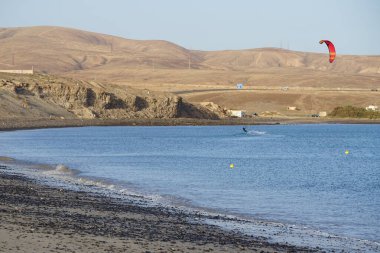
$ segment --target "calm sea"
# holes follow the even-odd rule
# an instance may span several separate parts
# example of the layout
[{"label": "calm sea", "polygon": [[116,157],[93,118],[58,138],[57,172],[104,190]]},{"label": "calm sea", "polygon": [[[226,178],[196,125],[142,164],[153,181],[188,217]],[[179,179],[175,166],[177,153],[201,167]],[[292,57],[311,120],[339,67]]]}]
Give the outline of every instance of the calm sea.
[{"label": "calm sea", "polygon": [[0,155],[37,163],[52,164],[62,164],[80,171],[79,177],[102,178],[145,195],[156,196],[161,200],[179,205],[199,208],[251,219],[288,224],[321,232],[329,235],[368,240],[368,243],[380,242],[380,125],[336,125],[296,125],[248,126],[249,133],[244,133],[240,126],[204,126],[200,127],[188,126],[164,127],[91,127],[16,131],[0,133]]}]

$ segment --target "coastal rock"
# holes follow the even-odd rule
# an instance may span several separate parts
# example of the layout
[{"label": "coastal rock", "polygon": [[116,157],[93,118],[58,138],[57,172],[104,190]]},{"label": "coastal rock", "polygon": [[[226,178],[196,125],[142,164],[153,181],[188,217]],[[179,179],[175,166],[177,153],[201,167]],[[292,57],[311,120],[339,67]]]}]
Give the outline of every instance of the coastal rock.
[{"label": "coastal rock", "polygon": [[74,118],[91,119],[97,118],[104,119],[117,119],[140,118],[150,119],[157,118],[177,118],[182,117],[208,119],[218,119],[226,116],[222,108],[215,104],[195,105],[184,101],[182,97],[170,93],[156,92],[135,89],[125,86],[118,86],[110,84],[98,83],[39,74],[30,75],[2,74],[0,76],[5,78],[1,78],[0,94],[3,98],[0,103],[0,112],[3,117],[42,118],[58,119],[63,117],[66,119]]}]

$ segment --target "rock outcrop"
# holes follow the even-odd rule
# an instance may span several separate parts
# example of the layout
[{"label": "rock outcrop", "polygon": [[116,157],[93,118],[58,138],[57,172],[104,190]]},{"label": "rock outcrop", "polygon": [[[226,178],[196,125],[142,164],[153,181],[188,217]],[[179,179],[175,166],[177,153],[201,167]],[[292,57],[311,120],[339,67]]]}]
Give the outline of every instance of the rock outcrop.
[{"label": "rock outcrop", "polygon": [[[129,87],[99,84],[58,77],[54,77],[47,75],[38,75],[26,76],[10,74],[0,74],[0,95],[2,94],[10,100],[19,100],[22,110],[32,112],[37,109],[43,110],[54,105],[64,109],[74,117],[85,118],[123,119],[124,118],[170,118],[187,117],[196,118],[217,119],[223,116],[219,109],[216,105],[211,106],[193,105],[182,100],[182,97],[172,94],[133,89]],[[63,116],[53,113],[53,116]],[[2,107],[8,107],[3,104]]]},{"label": "rock outcrop", "polygon": [[213,119],[219,119],[229,117],[228,109],[224,108],[223,108],[216,104],[212,102],[205,102],[193,104],[191,103],[184,102],[183,104],[182,102],[181,115],[184,117],[202,118]]}]

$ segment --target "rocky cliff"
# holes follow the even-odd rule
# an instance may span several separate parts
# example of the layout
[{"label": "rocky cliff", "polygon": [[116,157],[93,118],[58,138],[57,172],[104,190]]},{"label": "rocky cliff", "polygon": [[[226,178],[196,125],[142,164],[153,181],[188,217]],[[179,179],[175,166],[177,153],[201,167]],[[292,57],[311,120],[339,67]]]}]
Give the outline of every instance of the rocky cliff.
[{"label": "rocky cliff", "polygon": [[48,117],[73,118],[95,118],[114,119],[137,118],[169,118],[188,117],[216,119],[224,116],[218,112],[214,112],[206,107],[190,104],[184,101],[181,97],[168,93],[154,92],[146,90],[139,90],[124,86],[122,87],[109,84],[104,84],[98,83],[40,74],[28,75],[6,74],[2,73],[0,76],[0,117],[39,117],[44,118]]}]

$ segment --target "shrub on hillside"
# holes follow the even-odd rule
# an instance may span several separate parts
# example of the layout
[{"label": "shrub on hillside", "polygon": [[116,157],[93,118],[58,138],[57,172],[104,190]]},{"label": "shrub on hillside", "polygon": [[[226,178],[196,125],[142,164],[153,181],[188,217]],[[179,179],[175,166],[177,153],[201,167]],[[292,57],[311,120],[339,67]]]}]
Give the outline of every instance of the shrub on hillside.
[{"label": "shrub on hillside", "polygon": [[334,109],[329,115],[330,117],[349,118],[369,118],[371,119],[380,118],[380,112],[377,111],[367,110],[366,109],[361,107],[347,106],[341,106],[334,108]]}]

